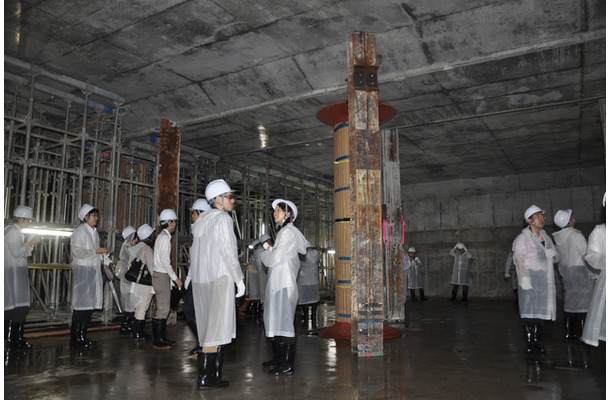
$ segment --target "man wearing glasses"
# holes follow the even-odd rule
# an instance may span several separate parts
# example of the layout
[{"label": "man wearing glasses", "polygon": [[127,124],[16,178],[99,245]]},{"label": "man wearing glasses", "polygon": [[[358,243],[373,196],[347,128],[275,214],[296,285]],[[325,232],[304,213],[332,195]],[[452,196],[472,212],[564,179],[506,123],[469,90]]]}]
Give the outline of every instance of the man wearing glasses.
[{"label": "man wearing glasses", "polygon": [[193,227],[193,244],[191,250],[191,275],[199,345],[203,348],[198,354],[198,376],[197,385],[200,390],[227,387],[229,382],[221,379],[224,359],[224,345],[229,344],[236,335],[236,315],[235,298],[243,296],[245,290],[244,277],[238,257],[236,237],[233,228],[233,222],[230,214],[234,207],[235,201],[230,187],[223,179],[217,179],[208,184],[205,191],[206,198],[212,208],[199,217]]},{"label": "man wearing glasses", "polygon": [[541,344],[541,334],[544,320],[556,320],[556,299],[553,263],[558,261],[558,254],[551,238],[543,229],[545,223],[544,210],[533,204],[524,212],[524,218],[528,225],[515,239],[513,243],[513,256],[518,278],[518,298],[520,314],[525,327],[527,343],[527,353],[544,353],[544,349]]}]

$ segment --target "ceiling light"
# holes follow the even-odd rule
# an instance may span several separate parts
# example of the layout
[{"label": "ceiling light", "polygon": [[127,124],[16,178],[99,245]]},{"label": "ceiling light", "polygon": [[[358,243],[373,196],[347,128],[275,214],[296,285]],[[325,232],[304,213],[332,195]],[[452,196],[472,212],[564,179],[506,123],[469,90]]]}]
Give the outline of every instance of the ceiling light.
[{"label": "ceiling light", "polygon": [[257,127],[258,132],[259,134],[260,144],[260,148],[263,149],[267,147],[267,144],[268,136],[265,129],[264,125],[259,123]]},{"label": "ceiling light", "polygon": [[69,237],[73,234],[74,228],[70,227],[62,226],[55,227],[51,226],[28,226],[21,231],[25,234],[31,234],[41,236],[60,236]]}]

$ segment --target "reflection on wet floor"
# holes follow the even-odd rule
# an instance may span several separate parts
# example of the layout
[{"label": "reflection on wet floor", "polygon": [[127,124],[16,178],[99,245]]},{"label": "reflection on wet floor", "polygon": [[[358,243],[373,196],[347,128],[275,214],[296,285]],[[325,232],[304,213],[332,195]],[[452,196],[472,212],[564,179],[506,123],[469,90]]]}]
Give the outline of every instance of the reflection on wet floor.
[{"label": "reflection on wet floor", "polygon": [[543,334],[547,354],[528,357],[525,352],[525,340],[522,325],[511,301],[472,300],[467,303],[452,303],[439,298],[425,302],[407,304],[407,320],[388,324],[404,333],[400,338],[385,340],[383,357],[360,358],[352,352],[350,341],[319,338],[317,331],[334,323],[334,307],[331,301],[320,305],[315,326],[309,321],[305,326],[297,313],[296,375],[284,377],[271,376],[261,365],[271,354],[270,345],[264,334],[262,324],[243,314],[239,314],[237,339],[228,347],[222,377],[230,382],[229,388],[198,391],[196,385],[196,357],[189,357],[188,352],[195,344],[195,340],[181,317],[176,326],[168,327],[168,337],[178,342],[172,350],[153,350],[150,342],[136,342],[127,336],[119,336],[118,329],[91,331],[89,337],[99,343],[92,349],[70,348],[68,336],[32,338],[31,332],[26,332],[32,350],[5,349],[4,393],[6,399],[182,399],[186,398],[225,399],[268,399],[272,398],[337,399],[599,399],[605,399],[605,342],[598,348],[564,340],[560,322],[548,323]]}]

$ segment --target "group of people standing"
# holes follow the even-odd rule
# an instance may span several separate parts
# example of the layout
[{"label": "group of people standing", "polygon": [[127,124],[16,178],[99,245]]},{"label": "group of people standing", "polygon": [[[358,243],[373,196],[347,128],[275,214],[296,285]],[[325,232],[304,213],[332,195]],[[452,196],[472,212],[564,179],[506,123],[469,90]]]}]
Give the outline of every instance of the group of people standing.
[{"label": "group of people standing", "polygon": [[[232,211],[235,203],[232,190],[224,180],[214,180],[207,185],[205,195],[212,209],[199,216],[192,226],[193,240],[191,251],[191,275],[199,345],[203,348],[198,354],[198,388],[203,389],[228,386],[228,381],[222,380],[223,348],[235,338],[236,311],[234,298],[242,296],[245,292],[244,276],[238,259],[237,246],[232,220],[228,213]],[[274,220],[280,229],[272,246],[265,240],[259,260],[269,269],[265,292],[263,318],[266,335],[271,339],[273,358],[261,364],[273,374],[278,375],[294,374],[295,344],[294,317],[298,299],[297,276],[299,269],[299,254],[305,254],[309,243],[294,224],[298,214],[297,207],[289,200],[277,199],[273,202]]]},{"label": "group of people standing", "polygon": [[[564,289],[565,338],[569,340],[576,339],[597,347],[599,340],[605,341],[605,223],[596,226],[589,237],[588,244],[580,231],[573,227],[576,221],[572,210],[560,210],[555,214],[554,221],[561,230],[553,233],[556,244],[544,230],[545,222],[544,210],[533,204],[524,213],[524,219],[528,225],[514,240],[512,249],[518,284],[518,300],[520,316],[524,324],[527,343],[527,354],[537,354],[546,352],[540,340],[545,321],[556,319],[556,293],[554,263],[558,263]],[[605,208],[605,196],[602,204]]]}]

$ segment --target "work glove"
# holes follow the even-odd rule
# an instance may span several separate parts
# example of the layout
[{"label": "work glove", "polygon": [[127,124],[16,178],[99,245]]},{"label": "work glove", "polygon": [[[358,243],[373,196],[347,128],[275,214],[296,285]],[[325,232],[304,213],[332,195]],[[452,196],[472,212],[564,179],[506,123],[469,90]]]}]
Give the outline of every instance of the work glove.
[{"label": "work glove", "polygon": [[504,280],[506,281],[510,279],[511,278],[510,274],[506,273],[504,276]]},{"label": "work glove", "polygon": [[520,286],[521,286],[523,290],[530,290],[533,288],[531,284],[531,282],[529,278],[522,278]]},{"label": "work glove", "polygon": [[237,283],[237,289],[236,298],[242,297],[245,293],[245,285],[243,280],[241,280],[241,281]]}]

